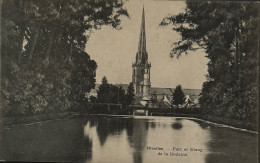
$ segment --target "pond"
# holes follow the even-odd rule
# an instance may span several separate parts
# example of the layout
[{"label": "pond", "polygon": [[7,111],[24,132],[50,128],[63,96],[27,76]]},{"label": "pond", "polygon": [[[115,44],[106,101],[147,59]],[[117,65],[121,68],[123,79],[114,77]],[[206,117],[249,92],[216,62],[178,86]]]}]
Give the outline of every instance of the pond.
[{"label": "pond", "polygon": [[251,163],[257,162],[257,135],[255,134],[227,128],[215,126],[202,121],[183,118],[172,117],[118,116],[86,116],[75,118],[56,120],[11,126],[2,128],[0,138],[0,160],[19,161],[42,161],[40,162],[55,161],[101,163],[144,163],[161,162],[165,163],[169,162],[196,163],[228,163],[232,162]]}]

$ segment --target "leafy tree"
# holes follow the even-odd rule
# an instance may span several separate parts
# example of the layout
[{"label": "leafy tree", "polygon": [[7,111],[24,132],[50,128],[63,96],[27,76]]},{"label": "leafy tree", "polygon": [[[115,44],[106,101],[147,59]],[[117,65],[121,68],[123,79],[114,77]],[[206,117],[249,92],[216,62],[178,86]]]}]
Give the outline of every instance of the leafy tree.
[{"label": "leafy tree", "polygon": [[98,101],[101,103],[109,103],[110,101],[109,93],[110,89],[110,84],[109,86],[108,81],[106,77],[105,76],[102,78],[102,82],[98,89],[97,94]]},{"label": "leafy tree", "polygon": [[87,106],[88,105],[88,101],[86,97],[86,93],[91,91],[90,90],[95,87],[95,82],[96,82],[95,78],[96,74],[95,72],[97,67],[97,65],[95,61],[90,59],[90,56],[85,52],[80,51],[76,53],[75,53],[72,58],[73,63],[77,63],[79,65],[76,65],[72,72],[70,82],[71,88],[72,86],[71,93],[71,101],[74,103],[73,108],[83,108]]},{"label": "leafy tree", "polygon": [[172,57],[179,57],[184,53],[188,54],[188,51],[194,51],[198,49],[203,49],[206,53],[209,59],[207,80],[203,85],[201,96],[199,100],[201,106],[205,113],[221,116],[225,116],[237,119],[251,120],[255,119],[256,107],[256,102],[255,98],[257,95],[257,66],[259,63],[258,59],[259,54],[257,49],[259,36],[258,16],[259,6],[256,2],[243,2],[239,3],[233,2],[216,2],[209,1],[205,2],[186,2],[187,6],[185,12],[177,15],[168,17],[163,20],[161,25],[172,25],[174,30],[180,33],[181,37],[180,41],[173,44],[173,48],[171,52]]},{"label": "leafy tree", "polygon": [[185,101],[185,96],[183,91],[181,85],[180,85],[176,86],[176,87],[173,93],[173,95],[172,104],[175,105],[183,104]]},{"label": "leafy tree", "polygon": [[133,103],[135,99],[134,98],[135,96],[134,91],[134,87],[132,82],[130,82],[129,87],[128,85],[126,96],[125,94],[126,98],[126,105],[129,105]]},{"label": "leafy tree", "polygon": [[104,76],[102,79],[102,83],[99,87],[98,91],[97,92],[97,97],[99,102],[102,103],[118,103],[125,104],[125,92],[123,88],[121,86],[119,87],[115,85],[111,84],[109,84],[106,77]]},{"label": "leafy tree", "polygon": [[118,103],[120,103],[124,105],[125,105],[126,99],[126,95],[125,91],[122,86],[119,86],[118,89]]},{"label": "leafy tree", "polygon": [[27,0],[3,0],[1,8],[1,40],[6,40],[1,42],[1,75],[2,97],[1,102],[4,114],[9,115],[22,114],[22,115],[61,111],[65,111],[71,108],[84,107],[88,105],[85,93],[90,91],[94,87],[95,79],[96,64],[85,51],[87,41],[92,30],[96,29],[100,29],[102,25],[109,25],[116,29],[120,29],[120,15],[128,16],[127,11],[123,7],[124,1],[118,0],[103,1],[67,0],[47,0],[43,1]]},{"label": "leafy tree", "polygon": [[119,89],[116,85],[110,84],[108,92],[108,95],[109,103],[119,103]]}]

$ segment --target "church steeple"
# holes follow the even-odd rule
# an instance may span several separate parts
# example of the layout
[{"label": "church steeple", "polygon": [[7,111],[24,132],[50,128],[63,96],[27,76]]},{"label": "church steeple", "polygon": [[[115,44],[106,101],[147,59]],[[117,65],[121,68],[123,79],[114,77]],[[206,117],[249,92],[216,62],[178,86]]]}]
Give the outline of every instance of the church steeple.
[{"label": "church steeple", "polygon": [[146,42],[145,23],[145,17],[144,6],[143,9],[142,14],[141,29],[139,37],[138,50],[136,54],[136,59],[135,63],[132,64],[132,82],[134,86],[135,91],[135,95],[138,96],[145,97],[149,97],[151,94],[151,90],[150,73],[151,63],[148,63],[148,55],[146,49]]},{"label": "church steeple", "polygon": [[146,50],[146,40],[145,25],[145,16],[144,7],[143,5],[142,19],[141,24],[141,28],[139,38],[138,51],[136,55],[136,63],[139,64],[145,64],[147,62],[148,58],[148,56]]}]

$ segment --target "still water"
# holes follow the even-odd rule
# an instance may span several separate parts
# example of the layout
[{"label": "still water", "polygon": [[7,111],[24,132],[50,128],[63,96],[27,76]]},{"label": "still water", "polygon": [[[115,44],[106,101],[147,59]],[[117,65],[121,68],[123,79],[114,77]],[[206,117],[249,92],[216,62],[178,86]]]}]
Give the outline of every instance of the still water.
[{"label": "still water", "polygon": [[101,163],[165,163],[169,162],[194,163],[229,163],[233,162],[238,163],[252,163],[257,162],[257,135],[231,129],[210,125],[204,122],[184,118],[166,117],[151,117],[113,116],[87,116],[68,119],[47,121],[43,122],[5,127],[1,129],[0,144],[0,160],[19,161],[55,161]]}]

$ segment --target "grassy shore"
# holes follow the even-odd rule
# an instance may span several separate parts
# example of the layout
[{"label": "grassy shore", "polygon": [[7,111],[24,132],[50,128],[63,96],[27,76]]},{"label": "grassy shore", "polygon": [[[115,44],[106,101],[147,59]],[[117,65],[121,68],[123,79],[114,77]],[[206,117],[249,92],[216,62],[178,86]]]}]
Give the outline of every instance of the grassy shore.
[{"label": "grassy shore", "polygon": [[219,117],[210,115],[192,114],[188,114],[170,113],[165,113],[167,114],[161,113],[154,113],[151,115],[156,116],[166,116],[183,117],[197,118],[208,121],[215,123],[231,126],[233,127],[245,129],[253,131],[257,131],[258,128],[256,123],[254,123],[247,121],[237,120],[224,117]]},{"label": "grassy shore", "polygon": [[2,122],[3,126],[7,126],[21,124],[26,124],[36,122],[44,121],[49,120],[62,119],[71,118],[75,116],[77,116],[80,114],[73,112],[65,112],[63,113],[57,113],[49,114],[35,115],[23,116],[9,117],[5,117],[1,118],[1,124]]},{"label": "grassy shore", "polygon": [[[209,115],[191,114],[170,113],[169,113],[152,113],[152,116],[165,116],[184,117],[197,118],[215,123],[217,123],[227,125],[235,127],[254,131],[257,131],[257,125],[251,122],[249,122],[238,120],[231,119],[223,117],[218,117]],[[7,117],[1,118],[1,122],[3,126],[7,126],[19,124],[25,124],[49,120],[59,119],[63,119],[75,117],[80,115],[79,113],[73,112],[67,112],[63,113],[57,113],[51,114],[35,115],[25,116],[11,117]]]}]

